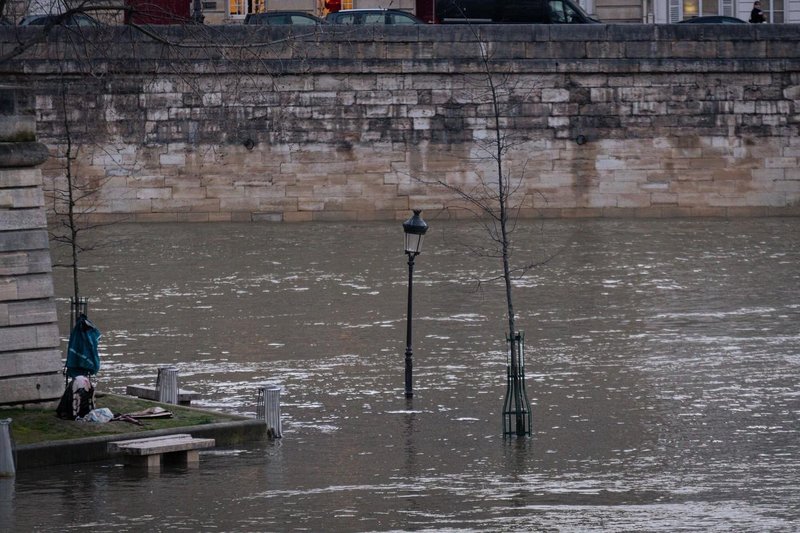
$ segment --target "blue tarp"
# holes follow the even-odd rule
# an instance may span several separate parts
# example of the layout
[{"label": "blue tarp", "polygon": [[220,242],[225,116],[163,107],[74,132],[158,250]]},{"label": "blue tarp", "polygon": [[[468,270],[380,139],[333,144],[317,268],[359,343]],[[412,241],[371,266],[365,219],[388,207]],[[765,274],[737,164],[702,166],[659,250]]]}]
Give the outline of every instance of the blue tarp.
[{"label": "blue tarp", "polygon": [[72,378],[79,375],[94,375],[100,370],[100,361],[98,351],[98,341],[101,335],[100,331],[91,323],[83,313],[78,318],[76,324],[71,333],[68,345],[68,352],[65,366],[67,376]]}]

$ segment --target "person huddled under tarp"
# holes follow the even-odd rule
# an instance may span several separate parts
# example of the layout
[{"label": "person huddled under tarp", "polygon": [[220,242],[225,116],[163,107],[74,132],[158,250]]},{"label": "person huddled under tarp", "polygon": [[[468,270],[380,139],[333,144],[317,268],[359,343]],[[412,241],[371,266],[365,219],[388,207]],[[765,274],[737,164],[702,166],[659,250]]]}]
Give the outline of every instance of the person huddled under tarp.
[{"label": "person huddled under tarp", "polygon": [[70,335],[64,372],[68,383],[57,408],[56,413],[59,418],[74,420],[84,416],[94,409],[94,387],[89,376],[96,375],[100,368],[100,363],[98,349],[98,343],[101,333],[88,319],[85,314],[80,314]]},{"label": "person huddled under tarp", "polygon": [[62,419],[73,420],[84,417],[90,412],[95,409],[94,396],[94,387],[87,376],[80,375],[71,379],[66,388],[61,398],[56,411],[57,416]]}]

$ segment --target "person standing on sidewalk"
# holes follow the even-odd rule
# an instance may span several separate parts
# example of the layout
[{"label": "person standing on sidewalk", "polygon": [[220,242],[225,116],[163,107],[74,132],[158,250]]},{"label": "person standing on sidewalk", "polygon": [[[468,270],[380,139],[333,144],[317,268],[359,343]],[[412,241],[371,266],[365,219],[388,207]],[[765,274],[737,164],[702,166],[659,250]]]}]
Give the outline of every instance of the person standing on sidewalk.
[{"label": "person standing on sidewalk", "polygon": [[754,3],[753,7],[749,21],[751,23],[765,23],[766,19],[763,12],[761,8],[760,1],[756,0]]}]

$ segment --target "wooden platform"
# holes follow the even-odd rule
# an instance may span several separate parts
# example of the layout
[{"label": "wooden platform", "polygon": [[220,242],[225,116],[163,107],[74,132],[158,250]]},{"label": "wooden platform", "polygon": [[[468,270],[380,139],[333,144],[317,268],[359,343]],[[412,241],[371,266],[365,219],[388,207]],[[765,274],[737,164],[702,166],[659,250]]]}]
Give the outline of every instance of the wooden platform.
[{"label": "wooden platform", "polygon": [[[130,396],[135,396],[139,398],[155,401],[159,400],[158,390],[154,387],[139,385],[128,385],[126,388],[126,394]],[[199,399],[200,393],[183,389],[178,389],[178,404],[183,405],[190,405],[192,401]]]},{"label": "wooden platform", "polygon": [[178,464],[188,466],[195,466],[199,464],[199,449],[215,447],[215,439],[194,438],[189,434],[177,434],[158,437],[112,442],[108,443],[108,452],[113,453],[122,453],[125,458],[126,466],[153,468],[159,468],[165,463]]}]

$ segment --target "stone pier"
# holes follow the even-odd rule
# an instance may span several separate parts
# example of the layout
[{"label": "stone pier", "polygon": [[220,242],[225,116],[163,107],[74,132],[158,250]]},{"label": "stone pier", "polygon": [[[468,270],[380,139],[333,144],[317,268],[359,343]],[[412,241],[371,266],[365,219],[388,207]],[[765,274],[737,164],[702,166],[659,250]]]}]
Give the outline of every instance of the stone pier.
[{"label": "stone pier", "polygon": [[35,120],[30,93],[11,86],[0,86],[0,405],[48,402],[59,398],[63,389],[62,365],[57,320],[41,173],[37,166],[46,161],[49,155],[46,147],[36,141]]}]

